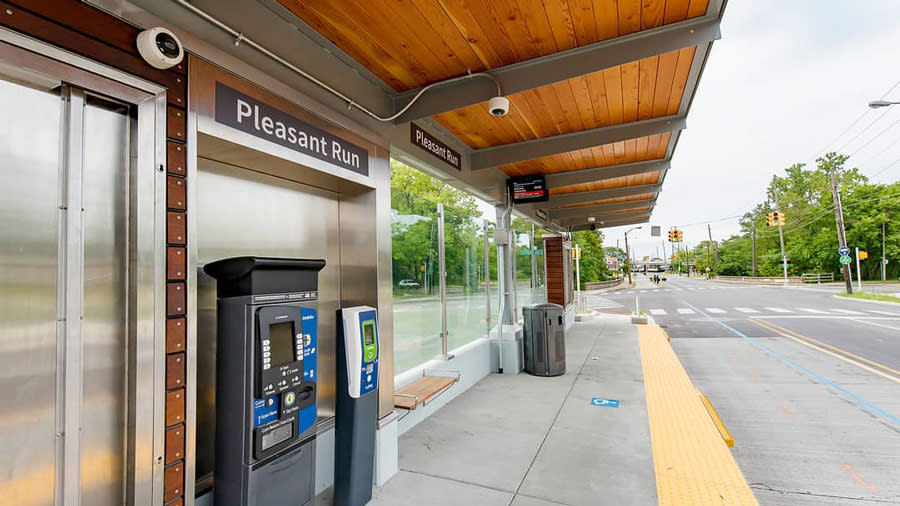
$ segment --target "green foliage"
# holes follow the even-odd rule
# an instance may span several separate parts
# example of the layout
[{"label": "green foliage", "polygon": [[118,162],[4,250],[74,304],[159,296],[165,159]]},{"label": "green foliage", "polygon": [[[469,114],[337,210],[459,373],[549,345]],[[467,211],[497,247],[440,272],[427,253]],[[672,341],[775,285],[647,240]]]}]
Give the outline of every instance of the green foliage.
[{"label": "green foliage", "polygon": [[[834,169],[842,197],[847,241],[851,249],[856,247],[869,253],[869,259],[862,262],[863,279],[881,279],[882,223],[886,228],[886,257],[892,261],[888,266],[888,279],[895,279],[900,269],[900,216],[897,210],[900,205],[900,183],[884,184],[871,183],[857,168],[846,168],[847,156],[829,153],[817,160],[815,169],[799,163],[787,168],[784,174],[773,176],[763,201],[741,219],[741,233],[725,240],[718,245],[719,255],[718,263],[713,259],[712,272],[724,275],[752,275],[752,235],[755,227],[757,252],[757,276],[780,276],[783,272],[778,228],[766,226],[766,214],[778,210],[786,216],[786,224],[783,228],[786,255],[790,258],[789,275],[817,272],[831,272],[840,277],[841,269],[837,252],[838,244],[829,172]],[[706,267],[705,242],[690,252],[699,270]]]},{"label": "green foliage", "polygon": [[900,298],[894,296],[889,294],[866,292],[855,292],[851,294],[839,293],[836,295],[843,297],[860,299],[873,300],[885,302],[890,302],[900,304]]},{"label": "green foliage", "polygon": [[581,248],[582,252],[580,263],[580,276],[582,285],[588,282],[594,282],[612,278],[612,274],[609,270],[604,258],[605,252],[602,245],[603,237],[602,232],[598,230],[594,231],[587,230],[573,233],[572,241],[573,247],[577,244]]}]

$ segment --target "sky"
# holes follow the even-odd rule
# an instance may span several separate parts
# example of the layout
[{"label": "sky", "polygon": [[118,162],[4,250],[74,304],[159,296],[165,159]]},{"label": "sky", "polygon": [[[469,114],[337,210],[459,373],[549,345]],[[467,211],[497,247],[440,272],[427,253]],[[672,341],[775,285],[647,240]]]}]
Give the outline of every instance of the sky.
[{"label": "sky", "polygon": [[[798,162],[813,164],[817,155],[833,150],[852,155],[848,163],[869,176],[883,170],[874,181],[900,180],[900,106],[871,111],[866,103],[882,97],[900,78],[900,0],[729,0],[721,26],[722,38],[715,42],[697,92],[650,222],[628,236],[636,257],[661,255],[667,228],[678,225],[684,232],[684,240],[690,247],[707,238],[709,224],[715,241],[739,232],[737,218],[763,200],[766,188],[773,175]],[[604,245],[624,246],[623,232],[631,227],[606,228]],[[661,225],[663,237],[650,238],[650,225]],[[899,85],[885,99],[900,101]]]}]

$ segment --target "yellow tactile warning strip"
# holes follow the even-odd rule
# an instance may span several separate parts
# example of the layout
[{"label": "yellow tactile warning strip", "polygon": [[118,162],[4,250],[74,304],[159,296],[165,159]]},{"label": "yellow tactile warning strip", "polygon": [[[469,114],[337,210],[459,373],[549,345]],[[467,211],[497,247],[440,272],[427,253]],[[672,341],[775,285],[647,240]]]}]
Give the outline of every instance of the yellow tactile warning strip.
[{"label": "yellow tactile warning strip", "polygon": [[699,397],[696,390],[668,342],[666,333],[657,325],[638,325],[638,333],[645,387],[659,506],[751,505],[759,506],[733,457]]}]

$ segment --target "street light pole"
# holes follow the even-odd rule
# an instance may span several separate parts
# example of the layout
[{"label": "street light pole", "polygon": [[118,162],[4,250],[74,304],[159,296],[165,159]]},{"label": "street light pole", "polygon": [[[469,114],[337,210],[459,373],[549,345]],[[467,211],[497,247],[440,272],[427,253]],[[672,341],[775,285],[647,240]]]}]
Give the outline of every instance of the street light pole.
[{"label": "street light pole", "polygon": [[886,262],[887,264],[886,258],[885,243],[886,225],[884,222],[882,225],[882,283],[886,282]]},{"label": "street light pole", "polygon": [[628,275],[629,285],[633,284],[632,283],[631,269],[630,250],[628,240],[628,233],[642,228],[641,226],[637,226],[639,227],[634,227],[626,231],[624,234],[626,250],[626,268]]}]

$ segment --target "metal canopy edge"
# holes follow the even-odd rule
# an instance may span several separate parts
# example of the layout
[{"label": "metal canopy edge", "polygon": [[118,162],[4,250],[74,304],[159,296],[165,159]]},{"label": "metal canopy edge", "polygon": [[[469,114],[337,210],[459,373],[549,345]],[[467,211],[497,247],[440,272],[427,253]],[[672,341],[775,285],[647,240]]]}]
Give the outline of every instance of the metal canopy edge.
[{"label": "metal canopy edge", "polygon": [[670,159],[658,159],[646,161],[598,167],[580,170],[560,172],[546,175],[546,181],[549,188],[556,188],[579,184],[589,183],[614,178],[641,174],[656,171],[667,170],[670,166]]},{"label": "metal canopy edge", "polygon": [[549,219],[554,220],[572,218],[584,218],[592,216],[599,216],[605,213],[630,210],[635,208],[644,207],[653,207],[656,201],[655,197],[650,199],[629,201],[595,205],[553,209],[549,210]]}]

